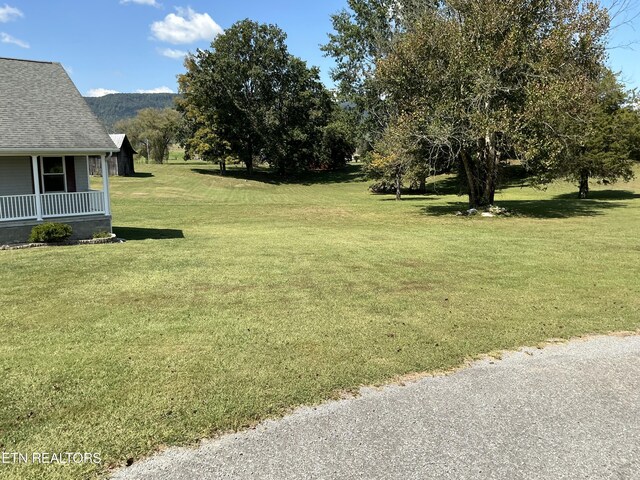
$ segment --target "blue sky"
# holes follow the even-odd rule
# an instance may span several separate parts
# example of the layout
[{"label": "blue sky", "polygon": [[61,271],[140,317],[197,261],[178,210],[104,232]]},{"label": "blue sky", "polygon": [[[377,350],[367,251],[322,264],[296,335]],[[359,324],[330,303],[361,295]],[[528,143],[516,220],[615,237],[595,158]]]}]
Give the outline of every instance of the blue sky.
[{"label": "blue sky", "polygon": [[[212,38],[237,20],[249,18],[262,22],[278,24],[288,35],[288,45],[292,53],[321,68],[323,81],[330,86],[329,73],[333,63],[322,55],[318,45],[325,43],[331,27],[329,15],[345,6],[347,0],[237,0],[233,1],[201,0],[131,0],[0,0],[0,56],[62,62],[83,95],[98,95],[108,92],[177,91],[176,75],[183,71],[182,56],[184,52],[208,47]],[[613,68],[623,72],[623,80],[631,87],[640,87],[640,45],[635,43],[640,39],[640,19],[627,16],[628,22],[613,31],[611,61]],[[625,17],[615,19],[621,24]]]}]

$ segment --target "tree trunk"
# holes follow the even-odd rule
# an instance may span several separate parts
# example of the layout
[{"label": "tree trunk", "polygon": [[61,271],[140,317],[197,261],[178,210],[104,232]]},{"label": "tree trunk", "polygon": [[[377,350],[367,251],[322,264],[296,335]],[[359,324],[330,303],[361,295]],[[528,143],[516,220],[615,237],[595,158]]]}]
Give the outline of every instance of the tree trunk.
[{"label": "tree trunk", "polygon": [[401,193],[402,177],[400,172],[396,172],[395,179],[395,188],[396,192],[395,193],[395,197],[396,201],[400,201],[401,199]]},{"label": "tree trunk", "polygon": [[588,197],[589,191],[589,173],[585,171],[582,171],[580,175],[579,192],[579,199],[585,199]]},{"label": "tree trunk", "polygon": [[498,153],[496,148],[495,135],[494,133],[488,133],[485,139],[485,162],[487,173],[487,178],[485,182],[485,186],[488,204],[489,206],[494,204],[497,180],[498,164]]},{"label": "tree trunk", "polygon": [[477,203],[476,200],[476,186],[475,177],[472,166],[472,160],[466,151],[461,151],[461,157],[465,172],[465,176],[467,180],[468,195],[469,199],[469,204],[470,208],[475,208]]},{"label": "tree trunk", "polygon": [[226,162],[224,161],[220,161],[219,163],[219,167],[221,175],[225,175],[226,171]]},{"label": "tree trunk", "polygon": [[426,178],[425,176],[421,176],[420,179],[419,187],[419,191],[421,194],[425,194],[426,192]]},{"label": "tree trunk", "polygon": [[461,153],[462,161],[464,167],[467,184],[470,208],[481,209],[488,207],[494,203],[497,180],[497,153],[491,142],[484,139],[480,144],[480,149],[477,155],[472,156],[468,152],[464,151]]},{"label": "tree trunk", "polygon": [[251,176],[253,173],[253,146],[251,142],[248,145],[248,149],[247,156],[245,160],[245,163],[247,170],[248,175]]}]

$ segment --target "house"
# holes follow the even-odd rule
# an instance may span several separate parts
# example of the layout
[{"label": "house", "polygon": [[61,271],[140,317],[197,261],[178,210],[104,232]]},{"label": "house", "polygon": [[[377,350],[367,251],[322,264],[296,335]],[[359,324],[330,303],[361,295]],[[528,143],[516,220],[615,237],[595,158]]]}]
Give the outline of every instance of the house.
[{"label": "house", "polygon": [[91,190],[89,181],[88,156],[98,156],[105,171],[108,158],[119,150],[109,136],[104,127],[94,115],[60,63],[0,58],[0,244],[25,241],[34,225],[47,221],[62,222],[72,226],[75,238],[89,238],[97,231],[111,231],[111,217],[108,174],[103,177],[102,190]]},{"label": "house", "polygon": [[[108,172],[110,176],[131,176],[135,174],[134,165],[134,154],[137,154],[130,142],[128,138],[125,134],[110,134],[111,138],[120,151],[112,156],[108,161]],[[90,175],[101,175],[101,166],[99,157],[90,157],[89,170]]]}]

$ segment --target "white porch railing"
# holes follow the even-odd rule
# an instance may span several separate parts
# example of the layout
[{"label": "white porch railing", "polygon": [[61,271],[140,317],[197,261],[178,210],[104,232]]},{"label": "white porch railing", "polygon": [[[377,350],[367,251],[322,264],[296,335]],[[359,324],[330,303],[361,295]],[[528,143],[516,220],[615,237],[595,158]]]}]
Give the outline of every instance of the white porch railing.
[{"label": "white porch railing", "polygon": [[13,195],[11,196],[0,196],[0,221],[7,220],[19,220],[37,218],[35,195]]},{"label": "white porch railing", "polygon": [[104,213],[104,198],[101,191],[90,191],[88,192],[62,193],[51,193],[42,195],[42,201],[43,217],[74,216],[92,214]]},{"label": "white porch railing", "polygon": [[[80,216],[85,215],[105,214],[104,196],[102,191],[89,191],[87,192],[61,193],[49,193],[40,195],[41,201],[43,218]],[[30,195],[0,196],[0,221],[37,219],[36,195]]]}]

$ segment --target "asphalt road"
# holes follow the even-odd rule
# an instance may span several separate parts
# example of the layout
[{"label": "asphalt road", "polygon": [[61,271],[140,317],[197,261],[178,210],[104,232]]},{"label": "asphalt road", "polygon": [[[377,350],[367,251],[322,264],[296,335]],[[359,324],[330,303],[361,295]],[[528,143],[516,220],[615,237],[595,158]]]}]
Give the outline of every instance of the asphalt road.
[{"label": "asphalt road", "polygon": [[358,398],[328,403],[316,408],[303,408],[280,420],[266,422],[256,429],[205,442],[196,449],[171,449],[116,473],[115,479],[385,479],[640,479],[640,336],[612,336],[582,340],[509,354],[499,361],[484,360],[449,376],[426,378],[408,385],[363,390]]}]

